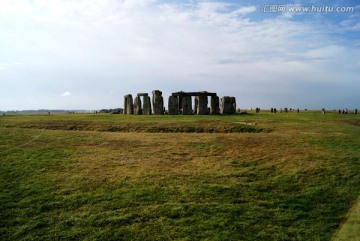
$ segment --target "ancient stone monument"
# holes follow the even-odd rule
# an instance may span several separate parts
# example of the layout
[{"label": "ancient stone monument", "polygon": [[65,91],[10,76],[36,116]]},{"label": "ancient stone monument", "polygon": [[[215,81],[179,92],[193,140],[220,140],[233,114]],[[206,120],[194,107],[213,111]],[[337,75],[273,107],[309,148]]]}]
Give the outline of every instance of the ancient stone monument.
[{"label": "ancient stone monument", "polygon": [[203,95],[199,96],[196,96],[195,99],[197,103],[195,106],[197,107],[195,113],[201,115],[205,115],[209,114],[208,103],[208,97]]},{"label": "ancient stone monument", "polygon": [[219,102],[219,98],[216,94],[215,96],[211,96],[211,102],[210,113],[213,114],[218,114],[220,113]]},{"label": "ancient stone monument", "polygon": [[[180,114],[186,115],[199,114],[197,115],[218,114],[235,114],[236,110],[236,101],[235,97],[225,96],[219,100],[218,94],[205,91],[195,92],[185,92],[181,91],[172,93],[168,100],[168,115],[175,115]],[[124,114],[151,114],[162,115],[165,111],[162,92],[158,90],[154,90],[152,93],[152,102],[150,98],[147,93],[139,93],[135,98],[134,102],[131,94],[125,95],[124,98]],[[192,97],[195,97],[194,110],[192,104]],[[208,107],[209,101],[210,96],[210,107]],[[153,107],[151,109],[151,102]]]},{"label": "ancient stone monument", "polygon": [[192,110],[192,100],[191,96],[186,95],[181,97],[181,101],[182,105],[181,106],[181,110],[183,115],[191,115],[193,113]]},{"label": "ancient stone monument", "polygon": [[223,114],[235,114],[236,110],[236,101],[235,97],[225,96],[220,99],[220,113]]},{"label": "ancient stone monument", "polygon": [[235,97],[231,97],[231,102],[230,100],[231,104],[231,113],[229,114],[235,114],[236,112],[236,98]]},{"label": "ancient stone monument", "polygon": [[162,92],[158,90],[153,90],[155,91],[152,91],[153,96],[152,101],[153,110],[153,114],[157,115],[161,115],[164,114],[164,106],[163,101]]},{"label": "ancient stone monument", "polygon": [[150,96],[148,96],[147,92],[146,95],[143,96],[143,114],[147,115],[151,115],[152,111],[151,104]]},{"label": "ancient stone monument", "polygon": [[[148,93],[138,93],[134,104],[135,108],[135,114],[141,114],[150,115],[151,113],[151,105],[150,96],[149,98]],[[138,103],[138,113],[136,110],[136,102]],[[142,102],[143,104],[141,105],[141,97],[143,97],[143,101]],[[138,99],[137,102],[136,99],[137,99]]]},{"label": "ancient stone monument", "polygon": [[142,113],[142,106],[141,99],[139,95],[138,94],[135,98],[134,103],[134,114],[141,115]]},{"label": "ancient stone monument", "polygon": [[[138,93],[133,102],[133,96],[130,94],[124,96],[124,114],[133,114],[142,115],[140,114],[150,115],[151,113],[151,103],[150,98],[147,93]],[[143,100],[141,100],[141,97],[143,97]]]},{"label": "ancient stone monument", "polygon": [[168,104],[168,114],[171,115],[178,115],[179,113],[178,102],[178,98],[175,96],[171,95],[170,97],[169,95]]},{"label": "ancient stone monument", "polygon": [[124,114],[134,114],[134,112],[133,99],[131,94],[129,94],[124,96]]},{"label": "ancient stone monument", "polygon": [[[214,114],[218,114],[219,112],[219,102],[216,93],[211,93],[206,91],[196,92],[185,92],[182,91],[178,92],[172,93],[172,96],[177,98],[178,102],[178,104],[177,111],[183,114],[184,115],[190,115],[194,113],[194,114],[205,115],[210,113]],[[194,95],[195,99],[194,112],[192,109],[192,95],[193,97]],[[211,98],[211,105],[210,110],[209,112],[208,103],[208,99],[209,95]],[[172,108],[177,108],[174,106],[172,106]]]}]

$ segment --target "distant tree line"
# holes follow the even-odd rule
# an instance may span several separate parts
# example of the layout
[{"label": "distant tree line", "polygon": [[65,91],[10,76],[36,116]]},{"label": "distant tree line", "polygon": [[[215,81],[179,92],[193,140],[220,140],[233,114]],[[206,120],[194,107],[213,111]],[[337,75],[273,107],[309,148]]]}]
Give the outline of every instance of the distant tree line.
[{"label": "distant tree line", "polygon": [[101,113],[106,113],[115,114],[119,114],[123,113],[123,108],[116,108],[114,109],[102,109],[98,112]]}]

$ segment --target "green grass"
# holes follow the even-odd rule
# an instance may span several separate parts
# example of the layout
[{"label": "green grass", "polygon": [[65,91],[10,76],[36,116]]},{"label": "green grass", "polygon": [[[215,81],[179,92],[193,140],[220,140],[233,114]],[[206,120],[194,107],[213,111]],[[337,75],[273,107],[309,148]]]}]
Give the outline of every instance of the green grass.
[{"label": "green grass", "polygon": [[[145,116],[80,114],[70,115],[24,115],[0,116],[0,240],[331,240],[348,217],[348,213],[360,194],[360,115],[339,115],[332,112],[322,116],[320,112],[310,112],[273,114],[266,112],[229,116]],[[39,138],[20,148],[12,149],[37,137],[45,127],[45,130]]]},{"label": "green grass", "polygon": [[360,234],[359,223],[360,225],[360,197],[358,200],[351,209],[346,218],[346,222],[342,225],[338,231],[333,237],[332,241],[355,241],[359,240]]}]

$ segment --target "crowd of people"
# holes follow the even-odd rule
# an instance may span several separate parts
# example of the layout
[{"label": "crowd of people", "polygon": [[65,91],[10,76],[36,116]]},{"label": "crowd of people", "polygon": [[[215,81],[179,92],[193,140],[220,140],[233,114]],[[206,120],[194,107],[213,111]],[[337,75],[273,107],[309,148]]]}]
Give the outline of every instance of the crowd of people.
[{"label": "crowd of people", "polygon": [[[271,113],[275,113],[279,112],[281,113],[283,112],[288,113],[288,111],[296,111],[298,114],[300,111],[300,109],[299,108],[295,109],[289,108],[291,109],[286,108],[282,109],[281,107],[278,111],[277,108],[271,108],[270,111]],[[338,112],[340,114],[347,114],[351,112],[346,108],[342,109],[339,109]],[[257,114],[258,113],[260,112],[260,108],[258,106],[255,110]],[[324,108],[321,109],[322,113],[322,114],[326,114],[326,109]],[[357,108],[355,108],[353,112],[355,114],[357,114]],[[305,111],[307,110],[306,108]]]}]

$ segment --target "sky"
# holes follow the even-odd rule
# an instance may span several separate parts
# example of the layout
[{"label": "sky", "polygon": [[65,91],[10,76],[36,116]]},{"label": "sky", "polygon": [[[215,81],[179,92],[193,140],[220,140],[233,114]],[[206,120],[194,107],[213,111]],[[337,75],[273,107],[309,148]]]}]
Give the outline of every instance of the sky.
[{"label": "sky", "polygon": [[125,94],[150,93],[154,90],[162,90],[165,103],[172,92],[185,91],[204,91],[215,92],[220,96],[235,96],[238,108],[296,108],[319,109],[360,108],[360,2],[356,0],[295,0],[291,1],[273,0],[198,0],[9,0],[0,0],[0,110],[53,109],[80,109],[93,110],[123,107],[123,98]]}]

